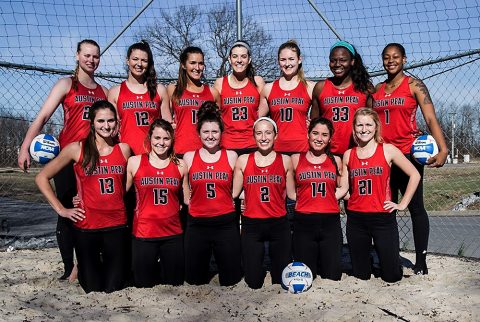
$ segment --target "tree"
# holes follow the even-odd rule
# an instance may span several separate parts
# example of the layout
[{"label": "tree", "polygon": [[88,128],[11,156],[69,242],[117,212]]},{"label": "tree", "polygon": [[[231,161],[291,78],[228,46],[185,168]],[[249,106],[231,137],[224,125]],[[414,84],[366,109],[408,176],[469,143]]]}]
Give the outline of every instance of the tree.
[{"label": "tree", "polygon": [[[229,47],[236,41],[236,14],[233,6],[223,5],[223,6],[211,9],[204,13],[197,6],[181,6],[174,12],[170,14],[162,10],[159,18],[138,35],[150,43],[155,53],[159,56],[156,60],[161,68],[156,68],[160,78],[165,77],[176,78],[180,53],[185,47],[193,45],[202,48],[206,56],[207,70],[206,77],[219,77],[225,75],[230,69],[228,62]],[[258,75],[268,78],[273,78],[277,70],[275,54],[276,50],[272,45],[272,37],[258,24],[249,16],[244,16],[242,23],[243,38],[251,45],[254,65]]]}]

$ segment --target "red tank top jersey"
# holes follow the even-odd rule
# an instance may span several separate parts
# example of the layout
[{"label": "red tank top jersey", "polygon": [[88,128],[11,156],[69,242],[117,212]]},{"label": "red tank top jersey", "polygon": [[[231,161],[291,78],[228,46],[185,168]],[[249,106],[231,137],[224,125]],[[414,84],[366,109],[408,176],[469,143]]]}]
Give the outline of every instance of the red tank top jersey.
[{"label": "red tank top jersey", "polygon": [[367,95],[354,89],[353,83],[345,89],[337,89],[329,79],[326,79],[322,91],[318,97],[320,113],[320,116],[330,119],[333,123],[335,131],[331,141],[331,152],[338,155],[343,155],[350,147],[354,146],[352,131],[353,117],[356,110],[362,107],[365,107],[367,102]]},{"label": "red tank top jersey", "polygon": [[120,122],[120,141],[128,144],[131,148],[134,154],[138,155],[146,152],[145,145],[145,140],[151,123],[157,118],[161,118],[161,113],[160,111],[161,99],[157,92],[153,100],[150,99],[149,92],[138,94],[133,93],[128,87],[125,81],[120,84],[120,89],[117,101],[117,109]]},{"label": "red tank top jersey", "polygon": [[410,77],[405,76],[399,87],[389,94],[385,93],[385,83],[382,84],[377,92],[373,94],[374,101],[373,106],[379,115],[382,126],[382,136],[386,143],[391,143],[401,150],[403,154],[408,154],[415,139],[415,134],[417,131],[416,114],[417,108],[417,102],[410,89],[409,83]]},{"label": "red tank top jersey", "polygon": [[79,206],[85,210],[85,219],[84,219],[73,224],[80,229],[100,229],[126,225],[126,212],[123,199],[125,191],[126,160],[120,147],[117,143],[109,155],[99,157],[99,164],[95,169],[92,174],[88,175],[82,167],[83,151],[81,153],[79,161],[73,165],[76,177],[78,194],[81,201]]},{"label": "red tank top jersey", "polygon": [[244,178],[243,185],[245,193],[245,207],[244,216],[251,218],[265,219],[270,218],[278,218],[286,215],[286,209],[285,205],[286,195],[286,174],[281,154],[277,153],[274,161],[271,165],[264,167],[258,167],[255,163],[254,153],[249,154],[246,166],[244,170]]},{"label": "red tank top jersey", "polygon": [[84,140],[88,134],[90,128],[89,111],[91,105],[95,102],[101,100],[106,100],[107,98],[101,86],[98,83],[95,89],[90,89],[77,82],[77,90],[73,90],[73,85],[62,102],[62,104],[64,115],[64,126],[59,135],[59,139],[60,147],[62,148],[73,142]]},{"label": "red tank top jersey", "polygon": [[336,167],[328,156],[323,163],[318,164],[314,164],[307,160],[305,153],[300,154],[295,176],[296,178],[297,200],[295,210],[300,213],[339,213],[340,209],[335,194],[337,183]]},{"label": "red tank top jersey", "polygon": [[224,124],[224,130],[222,134],[222,146],[227,149],[232,149],[255,148],[256,144],[252,134],[254,121],[258,118],[259,93],[255,85],[250,80],[243,88],[237,89],[233,89],[228,82],[228,75],[223,78],[221,94],[221,111]]},{"label": "red tank top jersey", "polygon": [[190,214],[194,217],[212,217],[226,214],[234,212],[234,206],[232,194],[233,171],[228,161],[227,151],[222,148],[220,157],[218,161],[213,163],[204,162],[201,158],[198,150],[195,150],[191,168],[189,170],[189,179],[191,190],[191,195],[189,207]]},{"label": "red tank top jersey", "polygon": [[384,201],[391,201],[390,180],[390,167],[385,158],[383,144],[378,144],[375,152],[371,157],[364,159],[359,159],[357,155],[357,149],[355,146],[351,151],[348,163],[349,183],[350,198],[348,201],[347,209],[352,211],[368,213],[389,213],[384,208]]},{"label": "red tank top jersey", "polygon": [[311,101],[306,86],[300,81],[294,90],[282,90],[279,85],[278,79],[273,84],[268,100],[271,118],[275,121],[278,127],[278,137],[275,143],[275,150],[283,152],[305,152],[308,150],[307,131],[306,119]]},{"label": "red tank top jersey", "polygon": [[193,151],[201,148],[202,145],[196,129],[197,117],[197,112],[204,101],[214,101],[214,98],[210,90],[209,86],[205,84],[202,92],[196,94],[185,89],[180,99],[176,102],[172,102],[174,117],[176,125],[175,134],[175,153],[184,154],[189,151]]},{"label": "red tank top jersey", "polygon": [[148,154],[142,154],[139,167],[133,178],[136,192],[136,206],[132,232],[135,237],[140,238],[158,238],[171,236],[180,234],[183,232],[180,221],[179,209],[180,210],[179,196],[182,186],[182,179],[177,165],[171,162],[163,169],[157,168],[150,164]]}]

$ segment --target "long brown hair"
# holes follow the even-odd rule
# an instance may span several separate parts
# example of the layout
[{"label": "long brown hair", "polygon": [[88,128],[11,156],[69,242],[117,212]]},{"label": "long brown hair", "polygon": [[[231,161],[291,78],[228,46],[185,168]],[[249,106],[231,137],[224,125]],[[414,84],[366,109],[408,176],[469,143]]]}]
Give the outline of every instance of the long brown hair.
[{"label": "long brown hair", "polygon": [[83,144],[83,154],[82,167],[87,174],[92,174],[98,164],[99,160],[99,152],[96,143],[96,138],[94,124],[95,118],[98,111],[102,109],[107,109],[111,111],[114,115],[115,120],[118,125],[118,120],[116,110],[114,106],[109,102],[105,100],[99,100],[92,104],[90,108],[89,114],[90,126],[89,132]]},{"label": "long brown hair", "polygon": [[176,86],[172,96],[172,101],[178,103],[178,101],[182,95],[187,86],[187,72],[183,67],[186,63],[190,54],[201,54],[204,58],[204,53],[199,47],[189,46],[183,50],[179,58],[180,61],[178,74],[178,78]]},{"label": "long brown hair", "polygon": [[167,151],[167,155],[171,162],[172,162],[177,165],[179,164],[179,160],[176,155],[174,149],[174,142],[175,144],[174,135],[174,130],[171,124],[167,121],[163,119],[157,118],[152,123],[149,128],[149,130],[147,136],[145,140],[145,146],[148,141],[148,146],[146,146],[147,151],[151,151],[151,145],[150,145],[153,132],[155,128],[160,128],[167,132],[170,136],[171,140],[171,145]]},{"label": "long brown hair", "polygon": [[[280,56],[280,52],[284,49],[289,49],[295,52],[296,52],[298,58],[302,57],[301,56],[301,52],[299,47],[296,41],[291,39],[284,43],[280,45],[279,50],[278,48],[277,58],[281,57]],[[301,62],[298,67],[297,75],[300,82],[307,86],[307,80],[306,80],[302,64]]]},{"label": "long brown hair", "polygon": [[[333,124],[329,119],[322,117],[318,117],[311,120],[308,129],[308,134],[310,134],[318,123],[326,126],[328,130],[331,139],[335,131]],[[340,174],[337,163],[336,162],[334,156],[331,151],[331,147],[330,143],[328,143],[325,148],[325,152],[328,157],[332,162],[334,165],[336,170],[336,174],[338,175]]]},{"label": "long brown hair", "polygon": [[[92,45],[98,48],[99,52],[100,51],[100,47],[97,42],[91,39],[85,39],[77,43],[77,49],[76,53],[79,54],[82,48],[81,48],[83,44],[87,44]],[[78,90],[78,81],[79,63],[77,59],[76,63],[76,67],[74,71],[72,82],[72,87],[75,91]]]},{"label": "long brown hair", "polygon": [[157,92],[157,78],[156,71],[154,66],[154,62],[153,55],[151,49],[149,45],[145,40],[141,40],[140,42],[133,44],[128,48],[127,53],[127,59],[129,59],[131,55],[134,50],[139,50],[147,53],[148,59],[148,66],[144,78],[146,82],[150,98],[152,100],[154,99]]},{"label": "long brown hair", "polygon": [[[248,56],[250,59],[252,58],[250,45],[245,41],[243,40],[237,40],[232,46],[229,52],[229,56],[230,58],[232,54],[232,50],[237,47],[247,48]],[[255,80],[255,75],[256,75],[252,60],[251,60],[246,69],[246,75],[249,80],[257,87],[257,84]]]}]

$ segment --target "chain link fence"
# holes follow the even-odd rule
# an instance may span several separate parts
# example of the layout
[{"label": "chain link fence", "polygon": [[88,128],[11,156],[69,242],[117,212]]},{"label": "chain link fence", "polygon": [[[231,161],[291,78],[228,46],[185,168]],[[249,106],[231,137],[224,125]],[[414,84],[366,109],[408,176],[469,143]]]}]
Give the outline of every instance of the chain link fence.
[{"label": "chain link fence", "polygon": [[[407,48],[408,73],[423,80],[429,89],[450,150],[449,163],[439,169],[425,169],[424,189],[425,203],[430,216],[431,229],[429,250],[433,252],[480,258],[480,94],[478,79],[480,72],[480,4],[476,1],[399,1],[395,4],[374,0],[367,2],[343,1],[288,1],[279,0],[274,2],[240,1],[244,36],[253,46],[253,59],[259,74],[270,80],[279,75],[275,64],[277,47],[288,39],[297,39],[304,57],[303,65],[308,79],[318,80],[329,76],[328,61],[329,48],[339,37],[355,44],[372,76],[375,84],[384,79],[380,56],[381,51],[388,42],[400,42]],[[103,49],[111,45],[103,54],[97,80],[108,88],[125,77],[125,57],[127,46],[140,39],[148,39],[154,51],[158,76],[166,84],[174,79],[178,65],[174,52],[169,56],[165,42],[166,36],[180,49],[186,45],[198,45],[206,52],[207,76],[210,80],[230,69],[224,59],[229,45],[236,39],[236,1],[214,1],[207,4],[200,1],[98,1],[92,12],[92,3],[68,1],[59,4],[41,0],[33,2],[9,0],[0,2],[0,214],[2,247],[13,242],[15,233],[11,228],[16,220],[34,220],[38,218],[56,218],[34,184],[34,175],[41,169],[35,165],[28,175],[20,171],[16,162],[19,147],[30,123],[35,117],[56,80],[73,70],[76,43],[85,37],[97,40]],[[399,214],[401,245],[403,249],[413,250],[410,216],[405,211]],[[64,121],[60,107],[43,130],[57,135]],[[420,129],[427,130],[420,112],[418,117]]]}]

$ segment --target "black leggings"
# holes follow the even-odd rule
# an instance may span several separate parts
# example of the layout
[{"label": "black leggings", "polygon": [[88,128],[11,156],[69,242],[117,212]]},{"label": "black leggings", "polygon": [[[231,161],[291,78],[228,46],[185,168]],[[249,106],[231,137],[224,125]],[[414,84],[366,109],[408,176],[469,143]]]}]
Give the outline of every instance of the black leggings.
[{"label": "black leggings", "polygon": [[396,212],[392,213],[381,213],[363,214],[347,211],[347,217],[346,234],[349,247],[353,271],[353,275],[358,278],[365,280],[370,279],[371,273],[371,268],[370,251],[373,239],[374,246],[379,258],[382,279],[387,282],[395,282],[402,279],[402,269],[400,261],[398,228],[396,218]]},{"label": "black leggings", "polygon": [[189,215],[185,235],[185,279],[187,283],[194,285],[200,285],[209,283],[210,278],[209,271],[209,265],[212,253],[212,251],[218,268],[220,285],[225,286],[233,285],[239,282],[242,277],[241,260],[241,250],[239,226],[236,213],[206,218],[196,218]]},{"label": "black leggings", "polygon": [[271,261],[271,276],[272,284],[280,284],[282,271],[291,261],[291,234],[290,225],[286,216],[280,218],[256,219],[246,217],[242,217],[242,229],[241,233],[242,251],[242,255],[245,274],[245,281],[250,288],[257,289],[262,287],[266,273],[263,264],[265,249],[264,242],[269,241],[269,254]]},{"label": "black leggings", "polygon": [[[65,273],[69,275],[73,268],[74,264],[74,245],[75,235],[72,221],[70,219],[58,216],[56,230],[56,234],[57,242],[61,255]],[[73,208],[73,197],[77,194],[76,185],[76,180],[73,168],[73,164],[72,162],[58,172],[53,178],[57,197],[61,203],[66,208]]]},{"label": "black leggings", "polygon": [[132,238],[132,264],[134,283],[136,287],[152,287],[159,284],[178,285],[182,285],[184,280],[184,263],[183,234],[174,236],[156,239],[144,239]]},{"label": "black leggings", "polygon": [[76,251],[78,263],[78,277],[80,284],[86,293],[94,291],[107,292],[107,293],[122,289],[125,282],[125,252],[128,242],[128,232],[126,227],[116,228],[117,229],[95,231],[81,230],[75,230],[76,240]]},{"label": "black leggings", "polygon": [[295,213],[293,225],[293,246],[294,260],[302,262],[311,269],[314,279],[318,273],[323,278],[334,280],[340,280],[342,275],[341,266],[341,255],[343,239],[340,218],[340,214],[303,214]]},{"label": "black leggings", "polygon": [[[414,160],[409,153],[406,156],[420,173],[421,179],[417,188],[408,206],[412,221],[414,243],[416,254],[416,263],[420,265],[422,261],[425,261],[425,255],[428,247],[429,231],[429,219],[424,205],[423,194],[423,183],[424,167]],[[408,183],[409,177],[398,167],[392,164],[391,171],[391,178],[390,183],[392,195],[392,201],[398,202],[399,197],[399,191],[404,194]]]}]

